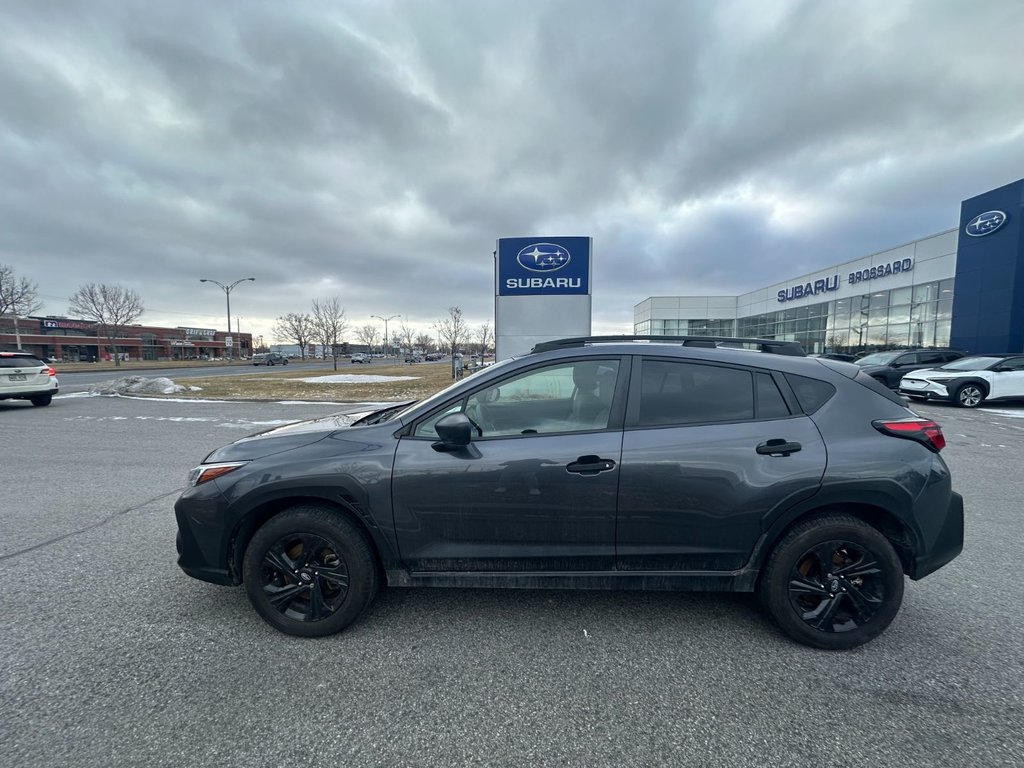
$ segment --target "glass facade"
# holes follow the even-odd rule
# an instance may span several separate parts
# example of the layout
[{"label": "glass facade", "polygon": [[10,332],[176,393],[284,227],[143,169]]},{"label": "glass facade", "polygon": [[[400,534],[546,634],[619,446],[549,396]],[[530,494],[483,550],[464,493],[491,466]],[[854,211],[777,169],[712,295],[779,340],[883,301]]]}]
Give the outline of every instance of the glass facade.
[{"label": "glass facade", "polygon": [[905,347],[945,347],[949,345],[952,314],[953,278],[914,286],[870,292],[861,296],[778,310],[764,314],[741,318],[737,321],[680,319],[650,320],[635,325],[637,335],[713,335],[797,341],[809,352],[818,353],[826,351],[853,353],[868,350],[872,351]]}]

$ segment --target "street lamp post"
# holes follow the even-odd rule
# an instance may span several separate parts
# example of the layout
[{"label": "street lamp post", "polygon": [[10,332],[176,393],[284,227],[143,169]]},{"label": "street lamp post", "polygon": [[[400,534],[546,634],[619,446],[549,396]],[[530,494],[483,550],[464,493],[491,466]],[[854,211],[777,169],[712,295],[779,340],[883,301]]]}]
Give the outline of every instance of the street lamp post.
[{"label": "street lamp post", "polygon": [[[228,285],[226,285],[216,280],[201,278],[200,282],[204,283],[208,282],[219,286],[224,292],[226,297],[227,317],[227,331],[229,336],[232,332],[231,325],[230,302],[230,293],[238,284],[247,281],[255,281],[255,277],[242,278]],[[226,346],[225,351],[227,355],[228,350]]]},{"label": "street lamp post", "polygon": [[[388,336],[388,324],[389,320],[394,319],[401,316],[397,314],[387,317],[379,316],[375,315],[371,315],[371,317],[383,320],[385,325],[385,345],[390,345],[390,340]],[[387,346],[385,346],[385,357],[387,357]]]}]

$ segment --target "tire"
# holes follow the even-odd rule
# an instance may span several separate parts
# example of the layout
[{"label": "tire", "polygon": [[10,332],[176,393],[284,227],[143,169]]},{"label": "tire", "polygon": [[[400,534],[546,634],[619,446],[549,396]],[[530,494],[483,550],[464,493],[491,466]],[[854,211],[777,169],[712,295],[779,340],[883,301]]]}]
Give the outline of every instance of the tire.
[{"label": "tire", "polygon": [[960,386],[956,391],[954,395],[954,401],[956,405],[966,408],[976,408],[984,401],[986,394],[981,386],[971,383],[967,383]]},{"label": "tire", "polygon": [[378,589],[378,574],[376,558],[364,532],[341,512],[315,505],[300,505],[278,514],[258,529],[247,547],[243,563],[243,580],[247,594],[255,610],[267,623],[286,634],[304,637],[320,637],[335,634],[354,622],[371,603]]},{"label": "tire", "polygon": [[44,395],[40,395],[29,398],[32,405],[37,407],[41,407],[50,405],[52,398],[52,394],[46,394]]},{"label": "tire", "polygon": [[904,576],[901,562],[891,543],[878,530],[850,515],[830,514],[801,523],[786,534],[770,554],[759,584],[759,598],[763,608],[785,635],[802,644],[821,649],[842,650],[857,647],[875,638],[886,629],[898,612],[904,592]]}]

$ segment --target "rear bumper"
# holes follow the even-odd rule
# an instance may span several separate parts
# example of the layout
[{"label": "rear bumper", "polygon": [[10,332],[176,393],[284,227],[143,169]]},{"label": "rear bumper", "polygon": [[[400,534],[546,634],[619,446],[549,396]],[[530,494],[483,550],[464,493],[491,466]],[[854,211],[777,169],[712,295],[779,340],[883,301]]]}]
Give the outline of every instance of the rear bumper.
[{"label": "rear bumper", "polygon": [[29,399],[47,395],[56,396],[59,392],[59,387],[49,387],[45,388],[25,391],[0,391],[0,400],[11,399]]},{"label": "rear bumper", "polygon": [[964,523],[963,500],[960,494],[953,492],[950,496],[949,504],[943,521],[926,551],[913,559],[910,575],[911,579],[918,580],[932,573],[951,561],[962,552],[964,536]]}]

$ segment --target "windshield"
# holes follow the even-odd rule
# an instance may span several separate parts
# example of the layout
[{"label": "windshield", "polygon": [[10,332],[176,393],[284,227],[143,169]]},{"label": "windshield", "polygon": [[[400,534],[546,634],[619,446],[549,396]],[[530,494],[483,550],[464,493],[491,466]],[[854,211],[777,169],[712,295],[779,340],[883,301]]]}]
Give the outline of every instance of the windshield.
[{"label": "windshield", "polygon": [[[410,411],[424,407],[428,408],[447,397],[452,389],[463,383],[464,379],[462,379],[454,381],[454,383],[425,399],[414,403],[390,417],[387,419],[397,418],[401,421]],[[518,358],[509,358],[489,366],[481,370],[493,371],[506,366]]]},{"label": "windshield", "polygon": [[856,364],[861,366],[868,365],[885,365],[891,362],[897,357],[905,353],[896,351],[894,352],[879,352],[868,355],[855,361]]},{"label": "windshield", "polygon": [[938,368],[938,370],[954,370],[958,371],[971,370],[979,370],[987,368],[992,365],[1000,362],[1003,358],[989,357],[966,357],[950,362]]}]

